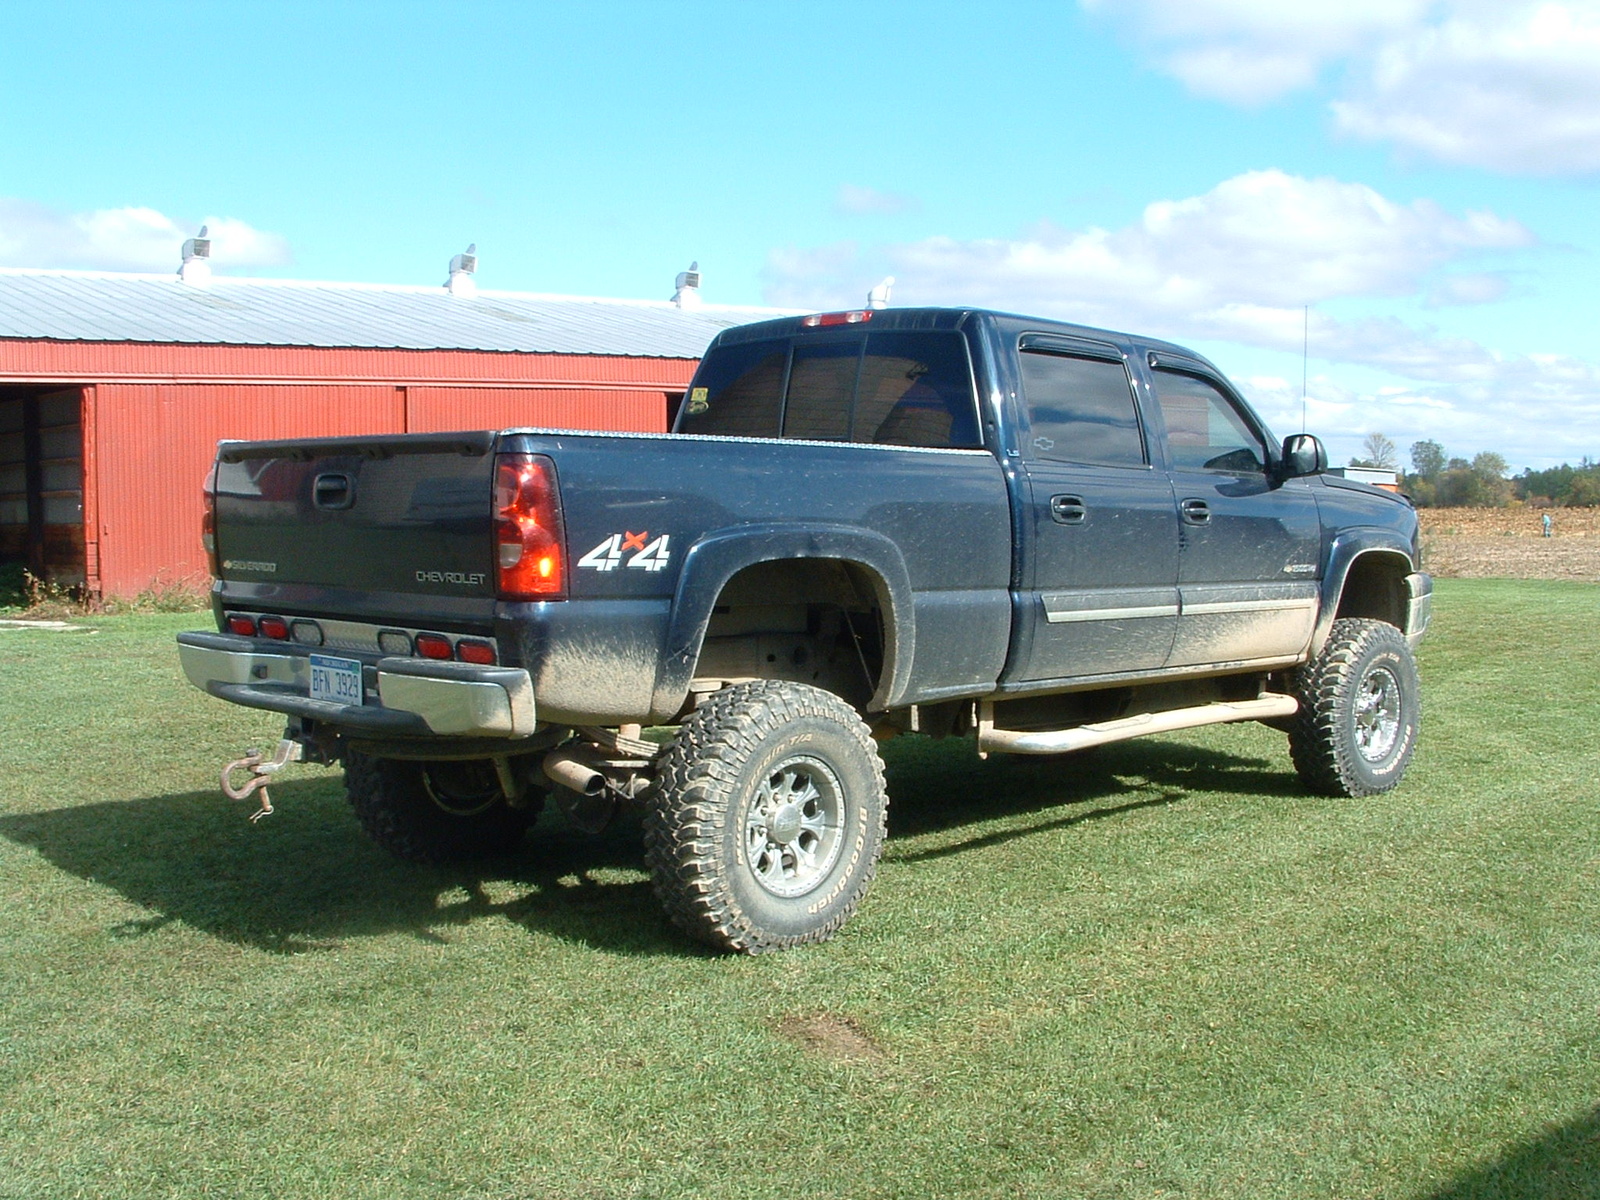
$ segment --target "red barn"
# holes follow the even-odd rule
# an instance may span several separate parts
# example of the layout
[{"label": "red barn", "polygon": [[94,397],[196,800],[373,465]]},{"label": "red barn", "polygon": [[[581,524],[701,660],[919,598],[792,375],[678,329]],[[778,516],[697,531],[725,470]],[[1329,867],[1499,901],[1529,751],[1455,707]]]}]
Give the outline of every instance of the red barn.
[{"label": "red barn", "polygon": [[218,440],[523,427],[660,431],[710,339],[722,328],[776,314],[774,310],[457,289],[266,280],[0,269],[0,562],[22,560],[39,577],[108,597],[204,581],[206,566],[199,539],[202,482]]}]

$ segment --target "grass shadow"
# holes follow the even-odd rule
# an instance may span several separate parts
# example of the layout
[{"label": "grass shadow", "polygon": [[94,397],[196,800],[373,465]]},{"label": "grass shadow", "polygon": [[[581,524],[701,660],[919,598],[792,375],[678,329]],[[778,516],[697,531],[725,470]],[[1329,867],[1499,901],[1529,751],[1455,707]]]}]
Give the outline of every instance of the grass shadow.
[{"label": "grass shadow", "polygon": [[686,953],[686,943],[670,933],[640,867],[637,830],[622,822],[600,837],[580,835],[546,813],[516,855],[469,865],[428,867],[398,861],[368,842],[349,811],[336,778],[273,784],[275,814],[256,825],[244,820],[245,806],[231,804],[212,791],[155,796],[0,817],[0,836],[35,850],[63,871],[108,886],[155,915],[113,928],[114,936],[141,937],[177,920],[218,937],[271,952],[298,953],[335,947],[343,939],[402,931],[435,942],[471,922],[495,916],[611,952],[629,954]]},{"label": "grass shadow", "polygon": [[[451,929],[494,916],[605,951],[626,954],[693,954],[701,950],[669,929],[644,873],[637,819],[623,819],[599,837],[580,834],[548,810],[515,856],[475,864],[433,868],[396,861],[366,840],[349,810],[336,775],[273,784],[276,814],[255,825],[243,819],[250,806],[233,805],[209,791],[109,801],[0,817],[0,836],[36,851],[66,872],[110,887],[155,915],[115,927],[113,935],[139,938],[176,921],[224,939],[272,952],[298,953],[333,947],[344,939],[402,931],[427,940],[447,940]],[[906,856],[905,861],[942,857],[1122,812],[1177,802],[1198,789],[1283,794],[1287,779],[1262,760],[1162,743],[1112,746],[1066,759],[978,758],[969,742],[906,738],[885,747],[891,795],[891,839],[967,827],[1002,817],[1072,810],[1024,828],[983,834]],[[1080,808],[1110,798],[1121,803]]]},{"label": "grass shadow", "polygon": [[1425,1200],[1593,1200],[1600,1195],[1600,1107],[1583,1116],[1564,1124],[1551,1126],[1542,1136],[1512,1148],[1498,1160],[1465,1173],[1440,1190],[1429,1194]]}]

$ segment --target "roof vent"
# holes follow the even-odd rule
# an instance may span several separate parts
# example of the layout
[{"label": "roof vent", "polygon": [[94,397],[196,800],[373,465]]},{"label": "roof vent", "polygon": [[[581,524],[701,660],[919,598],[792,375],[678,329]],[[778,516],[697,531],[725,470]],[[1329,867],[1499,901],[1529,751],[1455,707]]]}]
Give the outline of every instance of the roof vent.
[{"label": "roof vent", "polygon": [[464,253],[453,256],[449,266],[449,277],[445,285],[453,297],[472,298],[478,293],[474,277],[477,265],[476,244],[469,245]]},{"label": "roof vent", "polygon": [[700,292],[701,276],[697,261],[693,261],[688,270],[677,274],[675,282],[675,292],[670,301],[682,309],[699,308],[702,302]]},{"label": "roof vent", "polygon": [[202,225],[197,236],[186,240],[182,248],[182,263],[178,271],[180,280],[193,286],[204,287],[208,285],[211,279],[211,271],[210,258],[211,244],[208,234],[208,227]]},{"label": "roof vent", "polygon": [[889,306],[891,293],[895,283],[895,276],[887,276],[868,292],[867,299],[867,308],[872,309],[882,309]]}]

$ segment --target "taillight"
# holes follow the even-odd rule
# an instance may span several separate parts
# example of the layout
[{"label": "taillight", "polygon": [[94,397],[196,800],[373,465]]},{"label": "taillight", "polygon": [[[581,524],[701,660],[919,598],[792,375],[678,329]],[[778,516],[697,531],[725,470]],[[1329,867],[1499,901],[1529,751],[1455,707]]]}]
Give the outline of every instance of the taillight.
[{"label": "taillight", "polygon": [[228,614],[226,621],[229,632],[240,636],[255,637],[257,632],[256,621],[251,617],[240,614]]},{"label": "taillight", "polygon": [[290,631],[288,623],[283,618],[274,616],[262,616],[257,623],[261,636],[277,640],[288,640]]},{"label": "taillight", "polygon": [[849,311],[811,314],[803,318],[801,324],[806,327],[824,327],[862,323],[872,320],[872,310],[853,310]]},{"label": "taillight", "polygon": [[491,644],[484,641],[463,639],[457,642],[455,649],[457,658],[462,662],[480,665],[493,665],[495,661],[495,650]]},{"label": "taillight", "polygon": [[564,595],[563,544],[559,503],[553,462],[547,456],[524,454],[500,454],[496,456],[495,496],[497,589],[501,598],[516,599]]},{"label": "taillight", "polygon": [[449,640],[444,636],[428,633],[417,634],[414,642],[416,654],[424,658],[439,660],[450,660],[453,656],[453,649]]},{"label": "taillight", "polygon": [[202,519],[201,540],[206,553],[210,574],[215,578],[220,577],[220,564],[217,547],[216,528],[216,488],[217,464],[213,463],[207,474],[204,487],[204,509]]}]

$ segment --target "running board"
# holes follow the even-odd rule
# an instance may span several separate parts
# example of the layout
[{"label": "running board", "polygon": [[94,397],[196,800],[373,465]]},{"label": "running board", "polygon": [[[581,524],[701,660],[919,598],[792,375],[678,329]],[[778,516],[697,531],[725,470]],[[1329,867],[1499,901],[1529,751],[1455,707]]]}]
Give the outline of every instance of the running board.
[{"label": "running board", "polygon": [[1296,713],[1299,707],[1297,699],[1290,695],[1266,693],[1253,700],[1214,703],[1195,707],[1139,715],[1062,730],[1030,732],[994,728],[994,703],[987,701],[980,702],[976,747],[981,753],[1054,754],[1068,752],[1148,734],[1169,732],[1215,724],[1289,717]]}]

